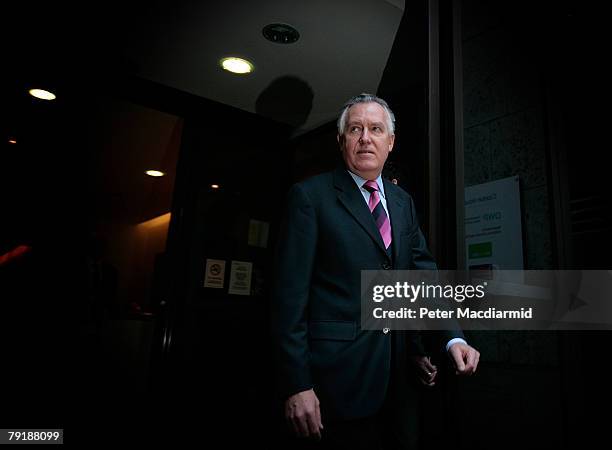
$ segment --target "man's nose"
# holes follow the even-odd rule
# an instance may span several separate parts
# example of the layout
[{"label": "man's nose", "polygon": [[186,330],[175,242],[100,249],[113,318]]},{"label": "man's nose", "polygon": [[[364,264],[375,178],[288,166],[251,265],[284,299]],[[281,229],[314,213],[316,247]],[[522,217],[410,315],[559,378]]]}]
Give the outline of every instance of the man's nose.
[{"label": "man's nose", "polygon": [[370,141],[369,132],[367,128],[364,128],[359,139],[361,143],[369,143]]}]

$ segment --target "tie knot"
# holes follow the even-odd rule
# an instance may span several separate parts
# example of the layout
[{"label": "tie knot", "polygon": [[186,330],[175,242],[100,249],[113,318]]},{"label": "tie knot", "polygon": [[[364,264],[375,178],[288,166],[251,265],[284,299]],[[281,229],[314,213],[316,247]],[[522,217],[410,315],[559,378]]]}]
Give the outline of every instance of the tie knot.
[{"label": "tie knot", "polygon": [[376,181],[374,180],[367,180],[363,185],[364,189],[368,190],[371,193],[379,190],[379,187]]}]

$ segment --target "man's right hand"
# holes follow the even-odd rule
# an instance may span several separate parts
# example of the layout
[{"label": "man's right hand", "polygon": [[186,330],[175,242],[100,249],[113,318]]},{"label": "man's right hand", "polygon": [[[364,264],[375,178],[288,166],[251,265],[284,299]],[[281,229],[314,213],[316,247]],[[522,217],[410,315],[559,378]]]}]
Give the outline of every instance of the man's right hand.
[{"label": "man's right hand", "polygon": [[320,407],[319,401],[313,389],[310,389],[293,395],[286,400],[285,407],[285,417],[293,428],[297,436],[305,438],[312,437],[317,439],[321,439],[321,431],[323,427],[321,420]]}]

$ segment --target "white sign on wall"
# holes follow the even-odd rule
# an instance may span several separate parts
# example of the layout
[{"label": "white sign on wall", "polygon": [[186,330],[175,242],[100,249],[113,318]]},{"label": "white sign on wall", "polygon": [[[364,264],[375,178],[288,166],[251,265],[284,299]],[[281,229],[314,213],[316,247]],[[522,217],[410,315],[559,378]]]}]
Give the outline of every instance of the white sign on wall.
[{"label": "white sign on wall", "polygon": [[465,224],[466,268],[482,270],[517,269],[523,269],[523,255],[519,177],[515,176],[465,188]]},{"label": "white sign on wall", "polygon": [[231,265],[230,278],[228,293],[236,295],[251,295],[251,290],[252,266],[252,262],[232,261]]},{"label": "white sign on wall", "polygon": [[249,223],[248,245],[253,246],[259,247],[266,248],[268,243],[269,229],[269,223],[267,222],[255,220],[251,219]]},{"label": "white sign on wall", "polygon": [[206,262],[204,283],[204,287],[215,288],[223,288],[224,284],[225,270],[225,260],[207,259]]}]

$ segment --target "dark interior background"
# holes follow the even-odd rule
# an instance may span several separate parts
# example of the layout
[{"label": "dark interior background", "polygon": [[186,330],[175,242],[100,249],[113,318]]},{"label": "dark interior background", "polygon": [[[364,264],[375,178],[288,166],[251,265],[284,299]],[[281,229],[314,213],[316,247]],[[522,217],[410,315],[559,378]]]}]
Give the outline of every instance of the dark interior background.
[{"label": "dark interior background", "polygon": [[[268,339],[267,304],[272,253],[285,193],[291,183],[333,167],[339,161],[333,121],[296,137],[293,132],[310,112],[312,95],[305,80],[284,77],[260,94],[256,115],[134,76],[118,52],[142,6],[81,10],[71,6],[42,6],[38,15],[29,15],[26,5],[8,8],[2,38],[6,52],[2,90],[2,227],[0,255],[24,244],[32,249],[25,257],[0,268],[0,348],[5,361],[0,379],[4,392],[0,427],[60,428],[84,442],[115,442],[118,435],[137,441],[168,437],[272,446],[282,440],[282,421],[275,398]],[[567,2],[541,3],[465,1],[460,3],[464,67],[484,74],[479,86],[487,88],[477,96],[452,75],[453,2],[439,2],[441,106],[451,110],[453,95],[460,90],[466,103],[464,127],[466,185],[497,179],[495,169],[481,176],[470,171],[481,133],[496,127],[509,135],[511,161],[527,134],[497,120],[513,114],[536,111],[545,180],[538,187],[544,201],[531,201],[531,214],[545,218],[525,228],[545,230],[525,243],[526,268],[609,268],[611,217],[606,132],[608,79],[604,74],[606,31],[597,24],[602,11]],[[608,405],[609,332],[496,332],[467,335],[483,354],[478,376],[458,381],[446,370],[437,388],[423,393],[423,443],[468,448],[513,447],[574,448],[605,430],[593,408]],[[181,120],[173,185],[152,197],[165,199],[171,213],[165,251],[156,256],[148,298],[138,298],[139,311],[124,303],[94,319],[83,303],[92,293],[87,264],[92,252],[92,233],[100,228],[103,205],[115,204],[104,220],[134,213],[134,203],[117,213],[117,198],[98,190],[99,141],[115,135],[100,133],[100,118],[118,115],[114,101]],[[442,175],[441,230],[431,230],[428,221],[428,110],[430,106],[427,2],[408,2],[377,92],[393,107],[398,121],[396,146],[387,170],[414,196],[425,234],[453,235],[454,178]],[[206,258],[225,260],[227,273],[232,260],[253,262],[253,294],[245,297],[202,286]],[[270,223],[268,247],[256,247],[247,243],[250,219]],[[25,95],[29,86],[40,83],[59,93],[57,101],[45,104]],[[452,267],[456,242],[442,237],[436,253],[443,266]],[[452,114],[442,128],[443,155],[451,156],[455,136]],[[555,184],[565,186],[565,210],[555,212]],[[274,120],[280,105],[288,108],[293,124]],[[161,212],[140,208],[137,223]],[[110,35],[97,32],[114,25],[119,32]],[[513,110],[510,99],[525,100]],[[17,145],[7,143],[10,136],[20,137]],[[464,81],[475,73],[463,72]]]}]

